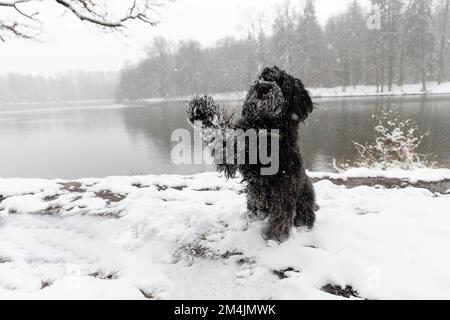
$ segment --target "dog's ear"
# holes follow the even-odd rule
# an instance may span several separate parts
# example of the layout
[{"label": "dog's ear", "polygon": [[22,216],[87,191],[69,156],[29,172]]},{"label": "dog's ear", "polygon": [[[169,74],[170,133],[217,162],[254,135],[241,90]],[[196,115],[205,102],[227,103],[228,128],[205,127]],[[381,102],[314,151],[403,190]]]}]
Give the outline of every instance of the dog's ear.
[{"label": "dog's ear", "polygon": [[311,113],[313,112],[314,108],[314,104],[311,98],[309,91],[305,88],[303,84],[299,79],[294,79],[295,83],[293,87],[291,103],[290,107],[293,113],[297,115],[302,122],[306,120]]}]

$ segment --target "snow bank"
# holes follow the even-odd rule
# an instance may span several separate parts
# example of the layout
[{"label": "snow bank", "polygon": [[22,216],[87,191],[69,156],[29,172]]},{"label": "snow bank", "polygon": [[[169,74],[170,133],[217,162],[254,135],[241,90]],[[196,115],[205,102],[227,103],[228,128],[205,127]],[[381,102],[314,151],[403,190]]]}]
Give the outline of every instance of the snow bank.
[{"label": "snow bank", "polygon": [[[422,84],[407,84],[402,87],[394,85],[391,91],[388,91],[386,87],[384,92],[377,92],[376,86],[350,86],[345,88],[341,87],[327,88],[308,88],[313,98],[365,97],[382,96],[400,96],[423,95],[443,95],[450,94],[450,82],[443,83],[439,85],[435,82],[431,82],[427,84],[427,90],[422,92]],[[237,101],[244,100],[247,94],[246,90],[238,92],[216,93],[210,95],[217,101]],[[152,103],[157,103],[173,101],[189,101],[196,95],[188,95],[190,96],[142,99],[143,102]]]},{"label": "snow bank", "polygon": [[439,85],[435,82],[431,82],[427,84],[427,90],[422,92],[422,84],[407,84],[402,87],[394,85],[391,91],[388,91],[386,87],[384,92],[377,92],[376,86],[350,86],[344,89],[343,87],[329,88],[315,88],[311,89],[312,95],[317,98],[342,97],[353,97],[376,96],[386,96],[421,95],[429,95],[450,94],[450,82],[443,83]]},{"label": "snow bank", "polygon": [[[450,196],[437,196],[426,190],[412,188],[393,190],[365,187],[346,189],[326,180],[315,183],[320,208],[317,224],[312,232],[302,229],[293,230],[289,240],[281,244],[264,241],[260,234],[267,222],[247,219],[246,201],[242,185],[233,180],[227,181],[215,173],[192,176],[113,177],[102,179],[84,179],[73,182],[63,181],[0,179],[0,299],[305,299],[340,299],[322,290],[327,284],[343,288],[350,285],[358,297],[365,299],[450,299],[450,255],[445,253],[450,245]],[[432,179],[445,176],[450,172],[436,171]],[[424,172],[413,174],[414,178],[427,176]],[[404,172],[392,172],[388,174],[403,176]],[[350,171],[348,175],[356,175],[358,171]]]},{"label": "snow bank", "polygon": [[379,169],[357,168],[353,168],[339,173],[331,173],[309,172],[309,176],[316,178],[344,179],[366,177],[381,177],[393,179],[405,179],[412,183],[420,181],[425,182],[436,182],[446,180],[450,180],[450,169],[417,168],[413,170],[393,169],[385,170]]}]

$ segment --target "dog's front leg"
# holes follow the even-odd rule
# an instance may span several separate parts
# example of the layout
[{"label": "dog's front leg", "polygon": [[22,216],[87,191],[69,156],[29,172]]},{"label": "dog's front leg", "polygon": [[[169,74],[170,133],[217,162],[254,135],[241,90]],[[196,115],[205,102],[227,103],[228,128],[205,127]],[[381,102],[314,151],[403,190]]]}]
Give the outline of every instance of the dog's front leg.
[{"label": "dog's front leg", "polygon": [[212,97],[206,96],[200,96],[190,100],[187,116],[189,122],[193,125],[195,129],[200,131],[203,140],[208,146],[215,164],[219,172],[223,173],[228,178],[233,178],[237,175],[238,168],[235,151],[234,152],[235,140],[228,141],[228,132],[235,129],[235,125],[233,121],[233,113],[215,103]]}]

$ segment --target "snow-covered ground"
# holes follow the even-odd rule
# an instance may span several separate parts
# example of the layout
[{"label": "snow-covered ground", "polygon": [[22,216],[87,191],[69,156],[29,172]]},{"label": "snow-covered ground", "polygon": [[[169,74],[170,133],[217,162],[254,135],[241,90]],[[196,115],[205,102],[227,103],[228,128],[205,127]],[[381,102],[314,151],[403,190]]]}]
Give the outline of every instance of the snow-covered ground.
[{"label": "snow-covered ground", "polygon": [[[293,230],[289,240],[281,244],[264,241],[260,234],[266,222],[249,220],[246,215],[246,201],[239,181],[227,181],[214,172],[193,176],[157,176],[113,177],[102,179],[85,179],[77,181],[22,179],[0,179],[0,299],[63,299],[67,298],[102,299],[329,299],[341,298],[324,291],[345,291],[364,299],[450,299],[450,194],[437,195],[423,189],[410,188],[394,190],[366,187],[347,189],[326,180],[315,183],[320,209],[316,226],[312,231],[301,229]],[[428,177],[432,180],[450,177],[450,170],[435,171],[433,175],[421,170],[411,174],[414,180]],[[390,172],[391,177],[406,177],[405,172]]]}]

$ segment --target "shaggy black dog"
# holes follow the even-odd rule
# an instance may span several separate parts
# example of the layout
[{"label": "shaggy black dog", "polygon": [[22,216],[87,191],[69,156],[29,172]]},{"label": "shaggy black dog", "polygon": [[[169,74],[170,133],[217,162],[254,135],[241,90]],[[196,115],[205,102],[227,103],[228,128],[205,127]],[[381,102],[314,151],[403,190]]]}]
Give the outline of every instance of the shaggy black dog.
[{"label": "shaggy black dog", "polygon": [[[293,226],[299,227],[304,226],[312,228],[314,224],[316,206],[313,186],[305,171],[302,158],[298,144],[300,123],[304,121],[315,108],[308,92],[301,81],[291,76],[277,67],[264,69],[257,81],[253,83],[243,106],[242,117],[236,122],[226,109],[219,107],[212,98],[204,96],[193,99],[189,104],[188,119],[192,124],[201,124],[204,140],[211,145],[216,143],[213,157],[217,160],[218,151],[216,138],[219,132],[225,133],[227,129],[255,130],[259,133],[269,131],[268,136],[274,129],[278,129],[279,153],[279,169],[274,175],[262,175],[260,170],[268,165],[259,160],[256,164],[239,164],[220,161],[216,161],[217,169],[228,177],[235,177],[239,171],[246,185],[248,208],[251,213],[257,216],[269,217],[269,224],[264,234],[266,239],[284,241],[289,237],[289,233]],[[245,154],[249,156],[249,149],[246,145]],[[223,146],[222,139],[219,143]]]}]

